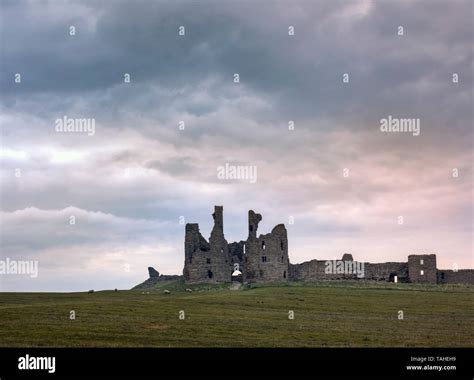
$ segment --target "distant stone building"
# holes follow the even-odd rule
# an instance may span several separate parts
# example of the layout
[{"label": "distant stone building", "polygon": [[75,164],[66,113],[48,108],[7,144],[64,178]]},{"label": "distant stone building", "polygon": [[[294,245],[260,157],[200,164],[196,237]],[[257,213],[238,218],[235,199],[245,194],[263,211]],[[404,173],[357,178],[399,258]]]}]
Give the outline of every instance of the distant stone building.
[{"label": "distant stone building", "polygon": [[[437,283],[436,255],[432,254],[426,255],[412,255],[408,256],[408,262],[391,262],[381,263],[355,262],[350,254],[345,254],[341,260],[345,267],[351,267],[350,263],[357,263],[362,268],[363,272],[362,276],[358,276],[357,273],[344,272],[340,273],[336,271],[332,272],[327,272],[327,264],[329,260],[313,260],[299,264],[290,264],[290,279],[298,281],[317,280],[331,280],[354,279],[360,279],[374,281],[401,282],[422,283]],[[474,284],[474,271],[471,271],[471,280]]]},{"label": "distant stone building", "polygon": [[379,263],[355,262],[351,254],[344,254],[341,260],[316,260],[295,264],[289,263],[287,230],[283,224],[276,225],[270,233],[257,236],[258,225],[263,217],[251,210],[248,213],[248,240],[228,243],[224,236],[223,225],[223,206],[216,206],[213,215],[214,225],[208,242],[200,233],[198,224],[187,224],[185,238],[185,263],[183,273],[185,281],[189,283],[229,283],[235,281],[264,283],[271,282],[306,281],[355,279],[377,281],[423,283],[474,283],[474,270],[437,270],[436,254],[408,255],[408,262],[393,262]]},{"label": "distant stone building", "polygon": [[436,255],[431,254],[429,255],[412,255],[408,256],[408,273],[410,282],[419,283],[437,283],[437,274]]}]

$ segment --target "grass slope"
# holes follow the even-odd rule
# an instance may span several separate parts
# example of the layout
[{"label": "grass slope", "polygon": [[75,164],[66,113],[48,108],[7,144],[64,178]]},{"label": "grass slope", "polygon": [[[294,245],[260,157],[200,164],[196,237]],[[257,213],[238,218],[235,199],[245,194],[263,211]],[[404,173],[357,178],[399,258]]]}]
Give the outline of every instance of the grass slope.
[{"label": "grass slope", "polygon": [[[134,347],[138,346],[157,347],[331,347],[365,346],[371,347],[392,346],[474,347],[474,323],[473,302],[474,288],[470,286],[424,286],[408,284],[367,284],[358,282],[300,283],[248,288],[238,291],[228,290],[228,286],[186,285],[178,280],[159,284],[147,294],[137,290],[116,292],[108,291],[90,293],[0,293],[0,346],[65,346]],[[289,309],[294,311],[295,320],[288,320]],[[75,310],[76,320],[70,320],[70,310]],[[398,310],[403,310],[404,320],[398,320]],[[185,321],[177,317],[182,309],[185,313]],[[163,294],[163,289],[169,289],[172,294]],[[186,292],[185,288],[193,288],[193,293]]]}]

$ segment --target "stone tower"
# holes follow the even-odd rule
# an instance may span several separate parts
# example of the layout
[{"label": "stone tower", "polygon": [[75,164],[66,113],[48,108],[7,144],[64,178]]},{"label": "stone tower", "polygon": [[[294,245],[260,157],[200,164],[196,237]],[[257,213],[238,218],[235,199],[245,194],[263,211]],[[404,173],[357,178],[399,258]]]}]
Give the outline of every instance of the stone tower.
[{"label": "stone tower", "polygon": [[262,216],[250,210],[248,216],[248,220],[249,234],[246,242],[245,263],[245,270],[244,281],[253,282],[284,282],[288,281],[288,269],[289,268],[287,230],[283,224],[276,225],[270,234],[260,235],[257,239],[257,230],[259,222],[262,220]]},{"label": "stone tower", "polygon": [[427,255],[408,255],[408,273],[409,281],[413,283],[430,283],[434,284],[437,283],[437,278],[436,255],[434,254]]},{"label": "stone tower", "polygon": [[192,224],[188,223],[186,226],[185,243],[185,263],[183,273],[185,281],[190,282],[208,282],[212,283],[221,282],[228,282],[231,280],[232,268],[229,257],[228,243],[225,239],[223,231],[223,206],[215,206],[215,210],[212,215],[214,219],[214,226],[211,232],[209,243],[206,240],[200,233],[198,224]]}]

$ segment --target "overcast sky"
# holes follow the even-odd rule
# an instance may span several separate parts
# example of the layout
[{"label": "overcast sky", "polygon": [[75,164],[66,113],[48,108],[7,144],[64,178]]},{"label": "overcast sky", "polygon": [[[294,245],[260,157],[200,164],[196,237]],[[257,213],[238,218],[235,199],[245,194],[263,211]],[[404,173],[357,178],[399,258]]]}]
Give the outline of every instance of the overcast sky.
[{"label": "overcast sky", "polygon": [[[184,260],[184,226],[179,221],[199,223],[203,236],[209,238],[214,205],[224,205],[224,230],[228,242],[247,239],[247,210],[252,209],[264,215],[258,233],[267,233],[279,222],[288,227],[290,260],[294,263],[314,259],[334,259],[351,252],[355,260],[373,262],[406,261],[409,254],[437,253],[438,268],[473,268],[472,229],[473,1],[174,1],[0,1],[1,63],[0,76],[1,172],[1,260],[38,260],[39,276],[0,275],[0,291],[69,291],[112,288],[129,288],[146,279],[148,265],[165,274],[181,274]],[[380,132],[380,119],[389,117],[420,119],[421,134]],[[217,168],[226,164],[257,166],[257,182],[218,179]],[[64,117],[95,119],[95,134],[55,132],[55,121]],[[349,74],[349,83],[343,83],[343,74]],[[124,74],[130,74],[130,83],[124,83]],[[179,36],[179,27],[184,26],[185,36]],[[239,74],[240,83],[234,83],[234,74]],[[177,127],[184,120],[184,131]],[[287,127],[294,120],[294,131]]]}]

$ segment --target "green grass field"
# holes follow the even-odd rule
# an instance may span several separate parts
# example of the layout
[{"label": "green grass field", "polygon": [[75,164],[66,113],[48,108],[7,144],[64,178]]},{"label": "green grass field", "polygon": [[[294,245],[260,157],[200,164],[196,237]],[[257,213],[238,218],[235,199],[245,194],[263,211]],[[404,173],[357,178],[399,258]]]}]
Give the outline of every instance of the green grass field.
[{"label": "green grass field", "polygon": [[[405,347],[474,347],[474,286],[455,285],[369,284],[353,282],[297,283],[278,286],[256,287],[233,291],[226,286],[185,285],[179,282],[161,284],[147,295],[140,290],[85,293],[0,293],[0,347],[46,346],[93,347],[378,347],[386,346]],[[70,310],[75,310],[76,320],[70,320]],[[181,309],[185,314],[185,320],[178,319]],[[404,320],[397,319],[400,309],[404,315]],[[290,309],[294,312],[294,320],[288,318]],[[163,294],[165,288],[170,290],[172,294]],[[192,293],[184,291],[187,287],[193,289]]]}]

